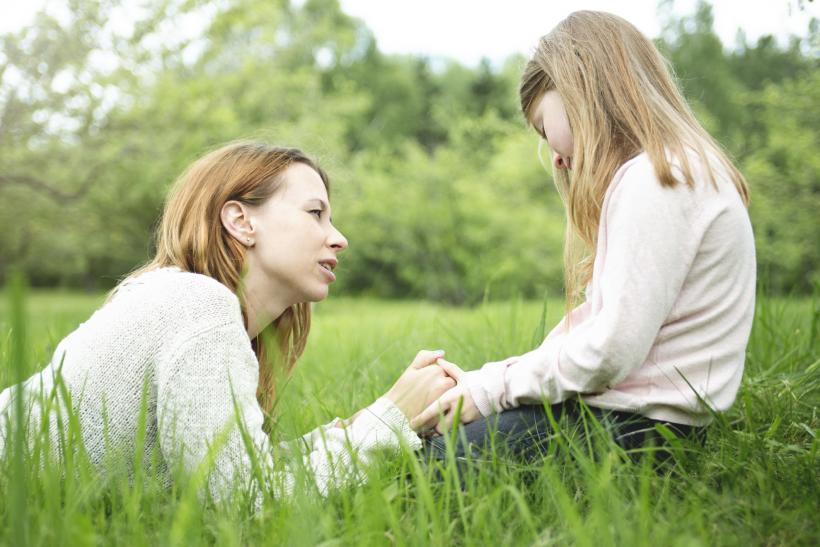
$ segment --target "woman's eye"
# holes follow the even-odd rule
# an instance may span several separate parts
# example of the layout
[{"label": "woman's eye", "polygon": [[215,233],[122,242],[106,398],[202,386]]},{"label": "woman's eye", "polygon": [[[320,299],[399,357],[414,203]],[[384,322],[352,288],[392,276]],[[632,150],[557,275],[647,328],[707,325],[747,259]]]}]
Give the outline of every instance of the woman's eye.
[{"label": "woman's eye", "polygon": [[314,209],[314,210],[310,210],[309,213],[316,216],[317,218],[321,218],[322,209]]}]

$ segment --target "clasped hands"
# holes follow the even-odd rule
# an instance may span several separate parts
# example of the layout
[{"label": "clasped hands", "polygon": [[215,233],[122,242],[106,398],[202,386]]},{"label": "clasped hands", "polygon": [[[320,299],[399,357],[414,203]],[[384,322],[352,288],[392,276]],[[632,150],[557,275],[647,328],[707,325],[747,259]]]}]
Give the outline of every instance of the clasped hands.
[{"label": "clasped hands", "polygon": [[444,351],[421,350],[386,395],[408,418],[411,426],[416,432],[423,433],[427,432],[441,434],[449,431],[452,427],[460,400],[459,422],[466,424],[482,417],[466,385],[463,381],[465,373],[461,368],[443,358]]}]

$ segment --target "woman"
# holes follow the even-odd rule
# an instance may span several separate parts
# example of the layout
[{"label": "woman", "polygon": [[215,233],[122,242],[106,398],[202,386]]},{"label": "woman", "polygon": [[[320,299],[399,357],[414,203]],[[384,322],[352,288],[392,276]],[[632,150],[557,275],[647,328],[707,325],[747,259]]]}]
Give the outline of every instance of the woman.
[{"label": "woman", "polygon": [[[272,464],[272,444],[265,431],[265,418],[272,414],[276,398],[276,378],[289,374],[304,349],[310,326],[310,303],[325,299],[336,274],[337,254],[349,245],[331,222],[327,175],[300,151],[254,142],[238,142],[219,149],[196,161],[177,181],[168,198],[158,232],[156,257],[119,284],[103,307],[60,343],[49,366],[24,383],[25,391],[34,395],[54,393],[56,377],[68,388],[69,397],[48,414],[53,446],[58,446],[58,409],[74,411],[80,423],[83,443],[92,463],[99,466],[120,454],[125,465],[132,465],[140,436],[141,407],[145,403],[145,457],[159,449],[163,473],[180,468],[191,472],[213,457],[209,481],[215,495],[252,476],[252,460],[240,430],[245,428],[258,456]],[[455,383],[434,362],[443,352],[422,351],[387,394],[346,422],[338,419],[284,448],[296,452],[306,445],[306,463],[321,491],[352,476],[351,451],[364,462],[374,450],[404,443],[415,449],[421,443],[407,420]],[[293,474],[286,469],[280,477],[286,494],[294,486]],[[0,394],[0,408],[10,407],[13,387]],[[31,407],[33,426],[43,419],[41,405]]]},{"label": "woman", "polygon": [[[464,374],[456,367],[444,364],[460,382],[412,422],[418,427],[433,426],[443,413],[440,430],[450,429],[458,400],[464,399],[460,415],[469,442],[483,446],[493,423],[515,450],[525,451],[553,436],[547,411],[572,423],[581,420],[580,400],[605,423],[616,442],[627,449],[659,441],[655,426],[660,422],[679,434],[701,436],[714,413],[729,409],[739,388],[753,315],[755,292],[755,254],[753,236],[747,211],[748,191],[744,178],[693,115],[674,82],[664,59],[650,40],[624,19],[605,13],[584,11],[573,13],[542,39],[523,73],[520,89],[521,108],[528,122],[553,150],[554,180],[566,206],[568,222],[565,259],[567,314],[537,349]],[[585,287],[585,302],[572,308]]]}]

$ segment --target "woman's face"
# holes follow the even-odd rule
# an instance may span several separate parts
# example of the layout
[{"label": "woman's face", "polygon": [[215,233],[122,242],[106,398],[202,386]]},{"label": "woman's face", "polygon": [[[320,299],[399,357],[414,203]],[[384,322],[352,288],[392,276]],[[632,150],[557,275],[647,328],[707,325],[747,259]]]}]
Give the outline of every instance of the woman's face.
[{"label": "woman's face", "polygon": [[303,163],[293,163],[283,174],[283,187],[259,207],[250,207],[250,220],[255,234],[253,246],[248,249],[247,257],[248,277],[265,284],[268,291],[276,294],[277,300],[284,300],[293,303],[319,301],[327,297],[330,283],[336,280],[333,272],[337,263],[336,254],[348,246],[347,240],[331,223],[331,212],[327,191],[318,172]]},{"label": "woman's face", "polygon": [[532,123],[535,128],[548,143],[553,152],[553,163],[556,168],[563,169],[572,169],[572,157],[574,141],[563,102],[557,90],[551,89],[543,94],[536,102]]}]

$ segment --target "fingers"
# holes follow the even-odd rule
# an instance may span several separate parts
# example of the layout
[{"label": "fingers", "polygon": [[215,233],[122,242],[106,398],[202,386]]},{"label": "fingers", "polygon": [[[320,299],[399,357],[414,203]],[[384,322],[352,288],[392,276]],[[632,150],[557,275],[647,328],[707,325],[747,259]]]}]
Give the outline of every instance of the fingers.
[{"label": "fingers", "polygon": [[436,418],[434,422],[430,423],[427,427],[433,427],[436,433],[441,434],[450,430],[452,424],[453,416],[453,408],[452,406],[443,412]]},{"label": "fingers", "polygon": [[435,426],[435,432],[441,435],[448,433],[452,429],[454,418],[454,409],[451,409],[450,411],[443,415],[439,421]]},{"label": "fingers", "polygon": [[458,382],[460,382],[464,372],[461,368],[454,364],[442,358],[438,358],[436,362],[447,374]]},{"label": "fingers", "polygon": [[435,363],[437,359],[443,357],[445,352],[442,350],[437,350],[433,351],[429,350],[420,350],[410,365],[411,368],[420,369]]},{"label": "fingers", "polygon": [[429,398],[431,393],[436,393],[435,397],[437,398],[449,389],[456,385],[455,380],[446,374],[446,372],[438,366],[429,366],[416,371],[416,376],[421,384],[425,386]]},{"label": "fingers", "polygon": [[430,397],[438,399],[444,394],[457,385],[456,381],[442,372],[440,372],[440,375],[433,375],[427,383],[429,387],[427,391],[428,401]]},{"label": "fingers", "polygon": [[432,403],[431,403],[431,404],[414,418],[410,421],[411,428],[415,430],[423,429],[438,421],[439,414],[445,410],[443,396]]},{"label": "fingers", "polygon": [[427,392],[426,401],[438,401],[443,404],[444,402],[441,398],[451,390],[457,386],[456,381],[447,376],[443,376],[438,378],[432,383],[430,388]]},{"label": "fingers", "polygon": [[444,380],[445,384],[448,380],[453,384],[451,388],[446,390],[439,398],[434,401],[425,409],[410,421],[411,428],[417,431],[435,426],[439,421],[440,417],[444,416],[445,420],[449,415],[452,422],[453,412],[459,400],[462,396],[460,391],[455,389],[456,385],[452,378],[449,377]]}]

